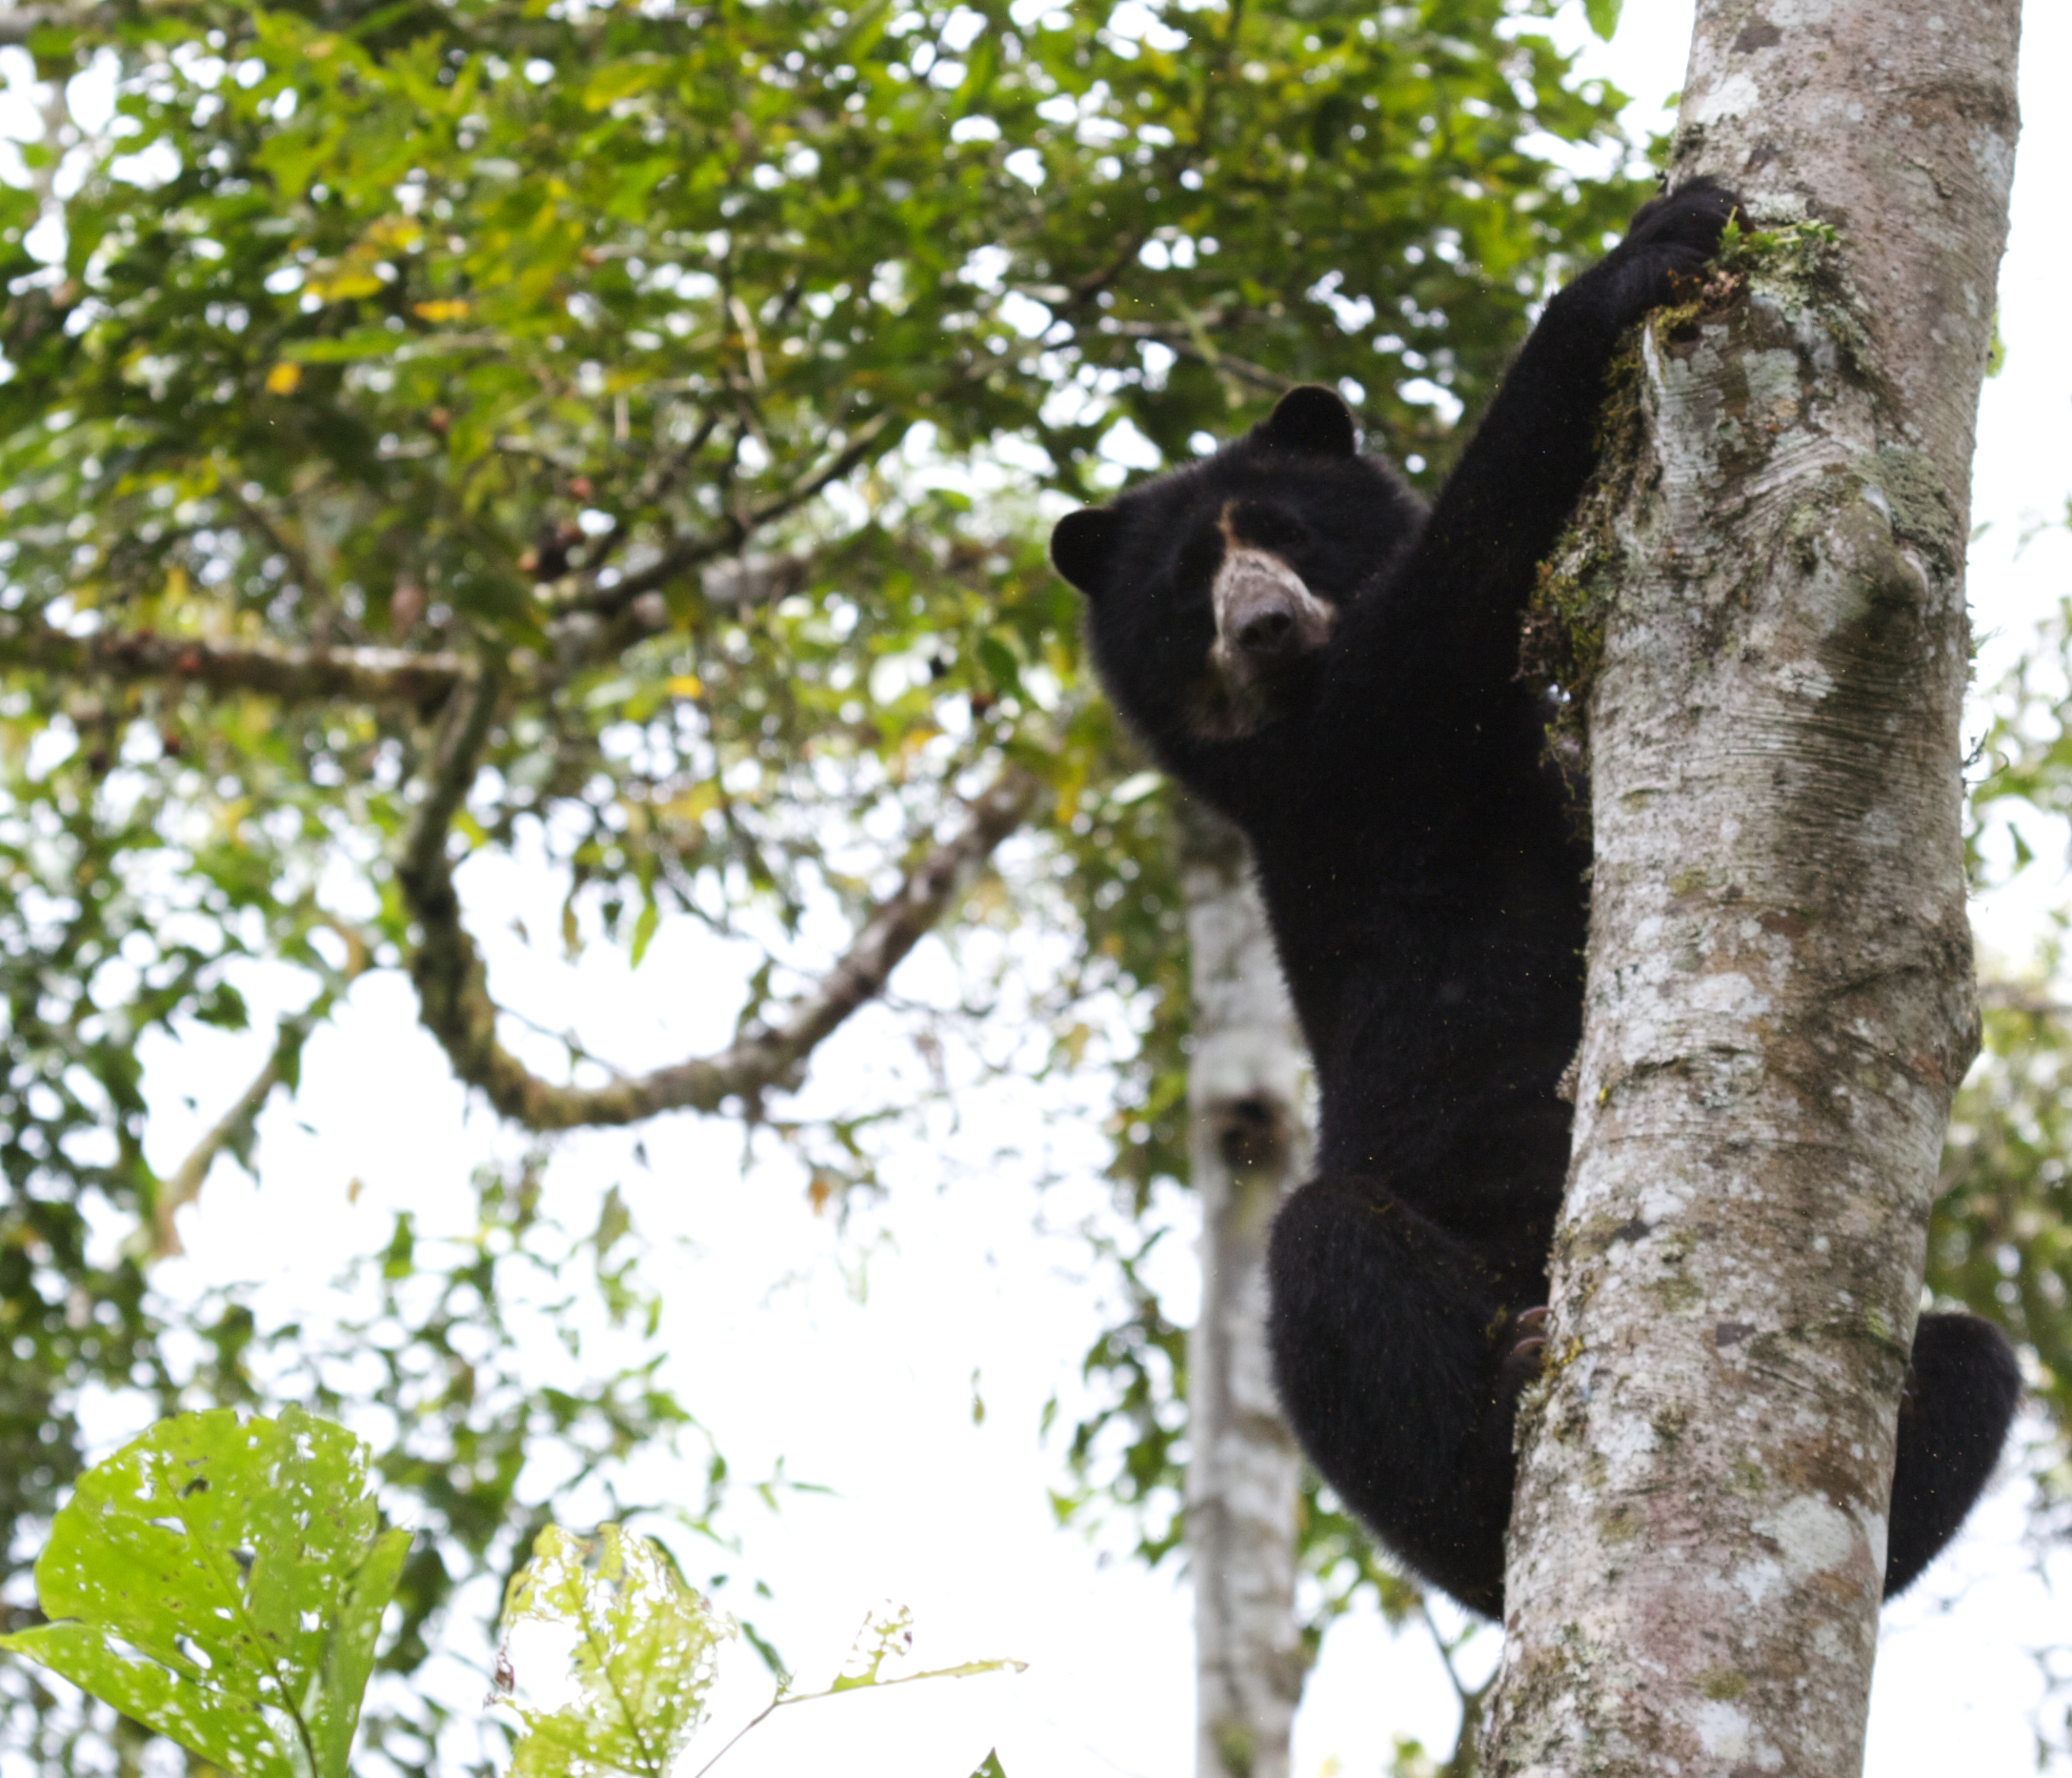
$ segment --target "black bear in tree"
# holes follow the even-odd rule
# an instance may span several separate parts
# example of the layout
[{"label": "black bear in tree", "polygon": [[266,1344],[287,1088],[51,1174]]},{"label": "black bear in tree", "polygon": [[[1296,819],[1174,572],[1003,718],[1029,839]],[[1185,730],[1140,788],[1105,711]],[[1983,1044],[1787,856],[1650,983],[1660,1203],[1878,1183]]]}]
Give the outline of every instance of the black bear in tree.
[{"label": "black bear in tree", "polygon": [[[1558,1089],[1579,1039],[1590,857],[1545,744],[1546,701],[1518,677],[1520,624],[1536,574],[1589,475],[1606,369],[1619,336],[1708,261],[1736,200],[1706,181],[1642,207],[1620,246],[1552,299],[1431,510],[1382,462],[1358,455],[1352,414],[1331,390],[1298,388],[1255,430],[1214,455],[1061,520],[1051,543],[1056,568],[1088,596],[1091,652],[1112,697],[1175,778],[1237,821],[1249,838],[1278,951],[1321,1086],[1318,1172],[1281,1210],[1270,1243],[1271,1339],[1279,1396],[1305,1451],[1343,1500],[1418,1573],[1479,1612],[1500,1614],[1517,1395],[1541,1364],[1548,1252],[1568,1162],[1571,1115]],[[2013,1357],[1999,1332],[1973,1316],[1921,1318],[1900,1427],[1885,1590],[1903,1588],[1955,1532],[1994,1467],[2019,1392]]]}]

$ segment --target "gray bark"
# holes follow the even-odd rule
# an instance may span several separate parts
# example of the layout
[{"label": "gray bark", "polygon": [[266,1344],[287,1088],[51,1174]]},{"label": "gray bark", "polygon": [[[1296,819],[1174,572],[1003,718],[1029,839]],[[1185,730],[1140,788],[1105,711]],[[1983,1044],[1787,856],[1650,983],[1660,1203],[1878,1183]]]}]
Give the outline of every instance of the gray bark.
[{"label": "gray bark", "polygon": [[1194,1048],[1189,1073],[1192,1168],[1202,1209],[1200,1309],[1190,1342],[1186,1542],[1196,1599],[1197,1778],[1288,1778],[1290,1731],[1306,1663],[1293,1610],[1300,1458],[1274,1395],[1265,1337],[1265,1244],[1273,1211],[1307,1171],[1310,1151],[1300,1106],[1305,1055],[1240,835],[1198,805],[1182,810],[1182,868],[1192,967]]},{"label": "gray bark", "polygon": [[1977,1042],[1961,853],[1960,714],[1969,657],[1962,582],[1975,408],[1988,340],[2015,144],[2018,0],[1700,0],[1671,177],[1709,172],[1744,194],[1760,225],[1816,217],[1840,231],[1832,249],[1770,254],[1719,313],[1651,322],[1625,387],[1639,458],[1584,507],[1600,582],[1617,587],[1589,712],[1597,862],[1572,1172],[1555,1251],[1549,1378],[1520,1414],[1520,1477],[1511,1533],[1504,1666],[1483,1750],[1494,1774],[1850,1774],[1859,1772],[1881,1594],[1898,1397],[1920,1300],[1925,1230],[1947,1106]]}]

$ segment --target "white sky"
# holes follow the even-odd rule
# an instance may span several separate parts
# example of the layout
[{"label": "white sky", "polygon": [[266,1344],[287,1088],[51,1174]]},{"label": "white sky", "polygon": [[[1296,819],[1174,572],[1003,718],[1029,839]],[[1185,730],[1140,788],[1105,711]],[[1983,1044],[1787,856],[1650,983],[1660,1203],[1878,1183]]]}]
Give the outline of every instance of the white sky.
[{"label": "white sky", "polygon": [[[598,1190],[618,1182],[650,1236],[689,1243],[670,1270],[670,1379],[744,1478],[763,1475],[781,1453],[789,1474],[840,1490],[739,1515],[749,1546],[736,1571],[767,1579],[777,1597],[744,1607],[811,1679],[832,1670],[866,1608],[890,1598],[912,1606],[925,1665],[1012,1654],[1028,1672],[831,1700],[779,1714],[727,1758],[731,1778],[837,1769],[855,1778],[963,1778],[994,1746],[1011,1778],[1182,1778],[1192,1769],[1190,1605],[1184,1584],[1054,1526],[1045,1489],[1061,1479],[1058,1442],[1039,1447],[1036,1416],[1053,1391],[1074,1403],[1073,1370],[1101,1322],[1083,1246],[1054,1234],[1103,1206],[1096,1116],[1038,1129],[1033,1092],[999,1086],[965,1099],[963,1129],[933,1128],[892,1171],[892,1201],[840,1239],[781,1161],[743,1172],[739,1132],[725,1123],[669,1119],[643,1131],[649,1167],[632,1162],[633,1135],[587,1134],[564,1142],[552,1168],[553,1198],[584,1221]],[[397,1206],[453,1224],[473,1165],[524,1145],[467,1105],[392,975],[362,980],[345,1015],[312,1042],[299,1101],[275,1104],[263,1121],[262,1190],[225,1162],[183,1224],[191,1256],[163,1273],[175,1293],[204,1280],[252,1280],[262,1316],[318,1303],[343,1254],[379,1243]],[[1983,397],[1974,516],[1990,526],[1971,556],[1980,627],[1998,632],[1987,677],[2072,584],[2072,542],[2061,531],[2016,547],[2027,522],[2062,513],[2072,485],[2072,332],[2063,319],[2072,258],[2056,194],[2072,151],[2063,90],[2072,67],[2072,8],[2029,6],[2022,84],[2026,119],[2001,301],[2008,367]],[[2040,1688],[2026,1649],[2072,1627],[2026,1567],[2020,1482],[1994,1497],[1918,1593],[1887,1614],[1871,1726],[1870,1778],[2013,1778],[2035,1770],[2029,1714]],[[741,972],[683,922],[665,928],[638,975],[602,947],[573,970],[508,936],[510,915],[554,932],[557,889],[515,866],[485,862],[464,878],[490,945],[498,995],[551,1029],[577,1023],[622,1066],[647,1066],[724,1041]],[[1358,1615],[1332,1631],[1297,1724],[1298,1778],[1376,1772],[1398,1733],[1450,1746],[1453,1707],[1427,1644]],[[259,1064],[262,1043],[200,1030],[148,1052],[153,1164],[169,1169]],[[1636,0],[1614,45],[1589,49],[1584,65],[1656,105],[1681,82],[1689,4]],[[816,1057],[813,1103],[862,1102],[889,1066],[889,1021],[866,1014]],[[1071,1175],[1038,1202],[1032,1162],[996,1163],[995,1148],[1024,1132]],[[909,997],[950,992],[951,970],[931,944],[900,975]],[[2023,910],[1980,907],[1988,948],[2025,952]],[[1184,1247],[1172,1242],[1173,1311],[1191,1315]],[[742,1660],[734,1707],[752,1710],[760,1669]],[[1561,21],[1570,42],[1584,36],[1575,4]]]}]

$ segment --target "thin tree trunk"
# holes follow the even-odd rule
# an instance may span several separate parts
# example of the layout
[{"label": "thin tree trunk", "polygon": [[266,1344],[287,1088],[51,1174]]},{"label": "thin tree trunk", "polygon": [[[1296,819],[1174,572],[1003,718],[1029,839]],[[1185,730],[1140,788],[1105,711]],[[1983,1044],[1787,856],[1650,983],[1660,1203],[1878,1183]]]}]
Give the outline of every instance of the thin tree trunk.
[{"label": "thin tree trunk", "polygon": [[1547,1396],[1526,1405],[1510,1552],[1506,1656],[1483,1754],[1490,1774],[1759,1774],[1843,1778],[1859,1771],[1881,1589],[1898,1402],[1921,1284],[1924,1235],[1948,1102],[1977,1046],[1961,849],[1960,717],[1969,655],[1962,585],[1975,408],[1987,348],[2014,152],[2018,0],[1700,0],[1671,179],[1709,172],[1743,194],[1760,226],[1809,217],[1840,231],[1834,246],[1759,252],[1745,289],[1720,312],[1652,324],[1626,387],[1637,459],[1584,512],[1601,584],[1617,584],[1590,711],[1596,871],[1574,1157],[1555,1263]]},{"label": "thin tree trunk", "polygon": [[1306,1664],[1293,1610],[1299,1455],[1274,1396],[1265,1335],[1267,1229],[1280,1200],[1305,1174],[1310,1154],[1299,1101],[1305,1056],[1240,835],[1197,803],[1182,807],[1182,868],[1192,967],[1195,1044],[1189,1074],[1193,1173],[1202,1207],[1202,1303],[1190,1344],[1187,1544],[1196,1600],[1197,1778],[1288,1778],[1290,1730]]}]

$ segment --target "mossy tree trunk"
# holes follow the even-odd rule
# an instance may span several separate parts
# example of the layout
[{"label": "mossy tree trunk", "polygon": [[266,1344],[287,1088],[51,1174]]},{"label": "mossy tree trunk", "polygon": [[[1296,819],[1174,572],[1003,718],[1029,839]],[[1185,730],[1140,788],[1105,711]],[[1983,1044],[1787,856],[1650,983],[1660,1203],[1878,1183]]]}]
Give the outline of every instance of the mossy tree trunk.
[{"label": "mossy tree trunk", "polygon": [[1233,826],[1191,802],[1181,812],[1182,872],[1191,955],[1194,1049],[1189,1073],[1192,1168],[1202,1209],[1201,1303],[1189,1346],[1187,1548],[1196,1599],[1197,1778],[1288,1778],[1290,1732],[1306,1663],[1293,1607],[1300,1457],[1275,1398],[1265,1334],[1267,1230],[1281,1199],[1306,1173],[1310,1152],[1299,1100],[1306,1057],[1241,837]]},{"label": "mossy tree trunk", "polygon": [[1976,1020],[1961,849],[1960,716],[1969,657],[1962,577],[1976,402],[1988,347],[2015,145],[2016,0],[1700,0],[1671,180],[1708,172],[1743,193],[1758,226],[1822,224],[1756,249],[1695,308],[1656,317],[1630,375],[1631,450],[1591,509],[1596,587],[1615,587],[1588,709],[1597,866],[1572,1173],[1555,1252],[1550,1378],[1521,1414],[1521,1471],[1511,1534],[1504,1666],[1483,1748],[1489,1774],[1851,1774],[1859,1771],[1881,1594],[1900,1391],[1921,1293],[1925,1231],[1948,1103],[1975,1050]]}]

